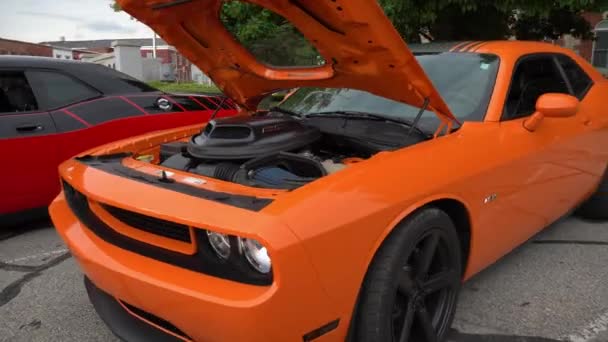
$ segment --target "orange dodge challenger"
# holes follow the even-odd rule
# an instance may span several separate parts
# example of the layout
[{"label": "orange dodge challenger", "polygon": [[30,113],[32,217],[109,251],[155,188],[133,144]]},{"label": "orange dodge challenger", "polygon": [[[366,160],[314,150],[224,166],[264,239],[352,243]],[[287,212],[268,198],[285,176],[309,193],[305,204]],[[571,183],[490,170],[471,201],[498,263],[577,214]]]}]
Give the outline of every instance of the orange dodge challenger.
[{"label": "orange dodge challenger", "polygon": [[[83,153],[59,167],[64,189],[50,207],[51,218],[86,275],[85,284],[95,309],[117,336],[129,341],[178,340],[191,341],[443,341],[452,321],[461,284],[554,221],[572,211],[591,219],[608,219],[608,135],[608,81],[575,53],[552,45],[527,42],[473,42],[407,46],[374,0],[322,1],[250,0],[292,22],[317,49],[326,63],[312,68],[277,68],[260,62],[230,34],[219,19],[222,0],[119,0],[124,10],[151,27],[203,70],[243,109],[240,115],[200,125],[153,133],[111,144]],[[265,111],[255,109],[263,98],[281,89],[295,89],[280,104]]]}]

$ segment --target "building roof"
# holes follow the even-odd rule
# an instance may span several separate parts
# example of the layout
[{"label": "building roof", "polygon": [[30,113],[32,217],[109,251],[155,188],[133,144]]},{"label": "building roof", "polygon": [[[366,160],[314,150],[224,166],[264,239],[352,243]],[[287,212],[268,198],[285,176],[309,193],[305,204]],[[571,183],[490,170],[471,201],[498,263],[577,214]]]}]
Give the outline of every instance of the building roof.
[{"label": "building roof", "polygon": [[[69,41],[49,41],[39,43],[41,44],[45,44],[60,48],[77,49],[93,49],[112,48],[112,43],[116,41],[140,46],[149,46],[153,45],[153,38],[139,38],[137,39],[113,39],[91,40]],[[165,41],[157,37],[156,41],[156,45],[168,45]]]},{"label": "building roof", "polygon": [[0,37],[0,41],[7,42],[22,44],[27,45],[42,47],[44,47],[48,48],[48,46],[42,45],[41,44],[15,40],[3,38]]}]

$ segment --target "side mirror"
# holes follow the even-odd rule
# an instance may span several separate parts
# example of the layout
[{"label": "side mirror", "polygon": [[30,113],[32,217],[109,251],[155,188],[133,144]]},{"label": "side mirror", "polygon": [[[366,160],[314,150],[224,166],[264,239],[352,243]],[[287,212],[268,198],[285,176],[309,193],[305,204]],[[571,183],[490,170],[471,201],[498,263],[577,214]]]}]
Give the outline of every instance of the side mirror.
[{"label": "side mirror", "polygon": [[542,95],[537,101],[536,106],[536,111],[542,113],[546,117],[552,117],[556,118],[561,117],[570,117],[576,115],[579,105],[579,100],[575,97],[569,95],[557,93],[550,93]]},{"label": "side mirror", "polygon": [[564,118],[573,116],[577,114],[580,102],[577,98],[570,95],[558,93],[548,93],[539,97],[536,104],[536,112],[529,118],[524,121],[523,125],[527,130],[532,132],[536,130],[545,117],[552,118]]}]

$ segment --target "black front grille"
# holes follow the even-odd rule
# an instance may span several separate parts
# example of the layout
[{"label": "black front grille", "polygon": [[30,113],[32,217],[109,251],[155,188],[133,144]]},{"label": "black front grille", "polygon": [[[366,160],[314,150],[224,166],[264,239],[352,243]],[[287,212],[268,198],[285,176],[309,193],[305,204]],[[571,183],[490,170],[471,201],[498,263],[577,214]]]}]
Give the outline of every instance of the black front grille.
[{"label": "black front grille", "polygon": [[207,237],[203,230],[195,230],[195,236],[197,249],[194,255],[184,254],[149,244],[122,234],[110,227],[103,221],[90,209],[87,197],[64,180],[63,185],[65,199],[70,209],[82,224],[98,237],[109,243],[126,250],[172,265],[197,272],[252,285],[265,286],[272,284],[272,274],[261,274],[252,270],[247,264],[238,263],[228,263],[217,257],[209,245]]},{"label": "black front grille", "polygon": [[138,308],[123,301],[120,301],[127,309],[140,318],[145,320],[162,328],[170,332],[187,340],[193,340],[189,336],[169,322],[163,319],[143,310]]},{"label": "black front grille", "polygon": [[124,223],[132,227],[149,233],[184,242],[191,242],[190,230],[188,226],[173,222],[163,220],[115,207],[104,204],[102,204],[102,207],[113,216]]}]

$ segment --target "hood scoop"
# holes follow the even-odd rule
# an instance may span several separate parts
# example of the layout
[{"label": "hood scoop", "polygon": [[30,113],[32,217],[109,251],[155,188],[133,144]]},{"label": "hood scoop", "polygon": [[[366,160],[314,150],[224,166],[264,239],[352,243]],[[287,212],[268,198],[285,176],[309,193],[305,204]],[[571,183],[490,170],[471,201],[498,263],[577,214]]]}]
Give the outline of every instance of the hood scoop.
[{"label": "hood scoop", "polygon": [[289,117],[254,117],[240,116],[229,118],[213,120],[197,135],[192,138],[187,148],[188,155],[203,160],[244,160],[278,153],[282,151],[286,151],[298,149],[315,142],[322,136],[318,128],[305,126],[298,121]]}]

